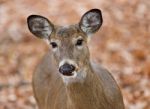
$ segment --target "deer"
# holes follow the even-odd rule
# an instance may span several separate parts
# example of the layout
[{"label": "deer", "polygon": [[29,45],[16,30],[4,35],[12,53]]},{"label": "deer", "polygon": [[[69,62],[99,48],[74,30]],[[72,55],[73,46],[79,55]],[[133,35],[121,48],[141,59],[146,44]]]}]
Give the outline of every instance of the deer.
[{"label": "deer", "polygon": [[45,40],[51,48],[45,55],[37,66],[33,74],[32,81],[33,93],[36,100],[37,105],[39,109],[124,109],[124,105],[123,98],[121,91],[117,83],[114,78],[108,70],[95,62],[91,61],[90,56],[90,52],[88,46],[88,39],[95,33],[99,30],[103,22],[102,14],[100,9],[91,9],[84,14],[80,19],[79,23],[67,26],[63,26],[55,25],[45,17],[38,15],[32,15],[28,16],[27,20],[27,24],[30,32],[38,38]]}]

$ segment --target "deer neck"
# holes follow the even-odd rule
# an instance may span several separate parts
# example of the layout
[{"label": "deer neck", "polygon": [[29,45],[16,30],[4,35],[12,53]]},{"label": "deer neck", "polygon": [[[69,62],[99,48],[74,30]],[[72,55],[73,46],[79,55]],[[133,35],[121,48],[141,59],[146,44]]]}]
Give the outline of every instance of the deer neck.
[{"label": "deer neck", "polygon": [[75,82],[71,83],[66,86],[68,97],[68,109],[105,109],[105,106],[104,108],[106,101],[106,99],[103,92],[103,87],[102,87],[100,78],[93,72],[91,65],[90,65],[83,71],[86,71],[86,78],[85,76],[84,81]]}]

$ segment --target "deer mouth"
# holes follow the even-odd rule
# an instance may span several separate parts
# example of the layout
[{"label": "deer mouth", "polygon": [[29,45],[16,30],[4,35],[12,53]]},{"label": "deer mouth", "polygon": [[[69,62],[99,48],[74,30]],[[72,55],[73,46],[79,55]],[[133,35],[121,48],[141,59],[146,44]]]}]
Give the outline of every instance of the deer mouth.
[{"label": "deer mouth", "polygon": [[68,78],[72,78],[76,77],[77,73],[75,70],[74,72],[70,73],[63,73],[62,76]]},{"label": "deer mouth", "polygon": [[62,75],[67,76],[73,76],[75,74],[73,72],[69,73],[67,72],[63,72]]}]

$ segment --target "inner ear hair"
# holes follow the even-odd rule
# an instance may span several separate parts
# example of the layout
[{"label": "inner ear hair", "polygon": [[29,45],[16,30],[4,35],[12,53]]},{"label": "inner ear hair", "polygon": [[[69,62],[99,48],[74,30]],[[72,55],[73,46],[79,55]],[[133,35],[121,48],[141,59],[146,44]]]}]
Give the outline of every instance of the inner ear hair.
[{"label": "inner ear hair", "polygon": [[31,33],[32,33],[39,38],[48,39],[50,36],[54,28],[53,24],[46,18],[42,16],[38,15],[30,15],[27,19],[28,27]]},{"label": "inner ear hair", "polygon": [[79,23],[79,26],[81,30],[87,34],[92,34],[99,30],[99,29],[101,26],[103,21],[102,17],[101,10],[97,9],[92,9],[90,10],[83,15]]}]

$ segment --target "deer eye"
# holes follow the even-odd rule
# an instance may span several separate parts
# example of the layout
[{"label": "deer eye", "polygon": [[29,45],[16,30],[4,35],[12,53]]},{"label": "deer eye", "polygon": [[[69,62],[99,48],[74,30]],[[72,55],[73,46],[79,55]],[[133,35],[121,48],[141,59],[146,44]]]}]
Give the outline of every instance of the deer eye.
[{"label": "deer eye", "polygon": [[51,44],[52,48],[56,48],[58,46],[57,43],[53,42],[49,43]]},{"label": "deer eye", "polygon": [[81,46],[83,43],[83,39],[78,39],[76,43],[76,46]]}]

